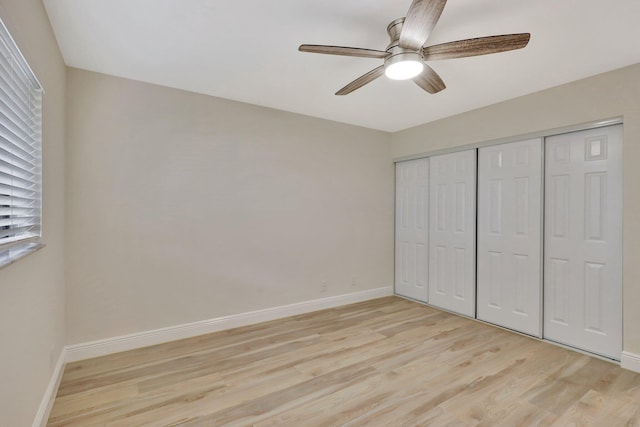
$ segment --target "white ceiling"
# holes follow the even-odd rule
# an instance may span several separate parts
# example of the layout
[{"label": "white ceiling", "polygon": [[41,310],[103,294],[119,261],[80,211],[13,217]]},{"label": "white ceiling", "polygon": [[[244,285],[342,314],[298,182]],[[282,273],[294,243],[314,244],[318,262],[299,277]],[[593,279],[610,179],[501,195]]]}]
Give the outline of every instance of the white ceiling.
[{"label": "white ceiling", "polygon": [[466,38],[529,31],[532,35],[529,45],[522,50],[479,57],[430,62],[448,87],[443,92],[431,96],[410,81],[396,82],[383,77],[347,96],[334,96],[335,92],[350,81],[381,64],[382,60],[301,53],[296,48],[303,43],[363,47],[384,50],[388,42],[386,27],[391,20],[406,14],[410,0],[65,0],[43,0],[66,63],[70,66],[386,131],[396,131],[638,62],[640,58],[640,0],[449,0],[428,44],[435,44]]}]

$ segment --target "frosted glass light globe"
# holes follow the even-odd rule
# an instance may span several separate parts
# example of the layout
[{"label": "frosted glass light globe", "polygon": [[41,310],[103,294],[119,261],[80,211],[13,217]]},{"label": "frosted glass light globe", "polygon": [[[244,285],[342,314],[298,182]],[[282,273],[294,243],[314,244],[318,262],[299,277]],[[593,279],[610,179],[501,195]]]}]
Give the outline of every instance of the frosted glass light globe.
[{"label": "frosted glass light globe", "polygon": [[418,75],[423,71],[424,67],[422,59],[418,53],[412,52],[404,52],[393,55],[385,61],[385,75],[389,78],[395,80],[403,80],[410,79]]}]

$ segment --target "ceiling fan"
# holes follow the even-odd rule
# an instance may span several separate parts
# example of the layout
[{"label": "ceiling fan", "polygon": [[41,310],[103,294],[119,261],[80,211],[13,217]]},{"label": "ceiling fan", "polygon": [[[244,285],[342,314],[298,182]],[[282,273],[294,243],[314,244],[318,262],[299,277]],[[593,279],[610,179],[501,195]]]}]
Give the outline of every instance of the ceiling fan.
[{"label": "ceiling fan", "polygon": [[384,59],[384,64],[359,77],[338,91],[335,95],[346,95],[367,84],[384,74],[391,79],[400,80],[411,79],[424,90],[432,94],[442,91],[446,86],[438,74],[424,62],[426,61],[476,56],[513,50],[524,48],[529,43],[530,33],[510,34],[475,38],[456,41],[430,46],[424,45],[439,19],[447,0],[413,0],[406,17],[393,20],[386,29],[391,41],[385,51],[362,48],[304,44],[299,46],[299,51],[335,55]]}]

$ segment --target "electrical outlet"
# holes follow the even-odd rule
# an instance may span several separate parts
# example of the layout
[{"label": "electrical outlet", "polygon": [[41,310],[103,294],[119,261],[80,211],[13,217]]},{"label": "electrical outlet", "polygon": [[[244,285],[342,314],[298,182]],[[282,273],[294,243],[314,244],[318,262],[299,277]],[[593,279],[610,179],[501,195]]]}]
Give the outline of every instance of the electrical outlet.
[{"label": "electrical outlet", "polygon": [[357,287],[358,281],[358,277],[356,276],[352,276],[351,287]]},{"label": "electrical outlet", "polygon": [[321,291],[322,293],[326,293],[328,289],[327,280],[322,280],[321,283]]}]

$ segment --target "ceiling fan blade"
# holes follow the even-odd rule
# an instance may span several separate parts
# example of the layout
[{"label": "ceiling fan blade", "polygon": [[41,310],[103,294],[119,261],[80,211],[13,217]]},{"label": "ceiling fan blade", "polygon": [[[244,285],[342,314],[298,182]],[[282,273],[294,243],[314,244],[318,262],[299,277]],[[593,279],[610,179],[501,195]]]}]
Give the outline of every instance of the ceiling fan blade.
[{"label": "ceiling fan blade", "polygon": [[399,46],[406,49],[419,50],[425,43],[439,19],[442,12],[446,4],[446,0],[414,0],[407,13],[402,29],[399,40]]},{"label": "ceiling fan blade", "polygon": [[490,54],[525,48],[530,40],[530,33],[515,34],[501,35],[484,37],[462,40],[425,47],[423,49],[423,56],[425,60],[435,60],[459,58]]},{"label": "ceiling fan blade", "polygon": [[348,84],[337,92],[336,91],[335,95],[344,95],[348,94],[365,85],[371,82],[384,74],[384,65],[381,65],[365,74]]},{"label": "ceiling fan blade", "polygon": [[370,49],[349,47],[304,44],[299,46],[298,50],[302,52],[347,56],[357,57],[376,58],[383,59],[390,55],[389,52]]},{"label": "ceiling fan blade", "polygon": [[440,77],[432,68],[425,64],[424,63],[424,68],[421,74],[413,78],[413,81],[419,86],[426,91],[432,94],[438,93],[446,88],[445,84]]}]

